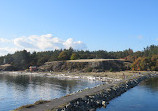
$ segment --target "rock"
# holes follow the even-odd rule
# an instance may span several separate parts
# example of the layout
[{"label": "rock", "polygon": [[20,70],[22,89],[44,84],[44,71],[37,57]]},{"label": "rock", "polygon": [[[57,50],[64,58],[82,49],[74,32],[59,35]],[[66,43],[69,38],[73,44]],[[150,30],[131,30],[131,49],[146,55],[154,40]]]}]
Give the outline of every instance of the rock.
[{"label": "rock", "polygon": [[88,111],[97,111],[95,110],[97,109],[93,108]]},{"label": "rock", "polygon": [[72,107],[71,103],[70,103],[66,105],[66,108],[71,108]]},{"label": "rock", "polygon": [[102,106],[106,107],[105,106],[107,105],[106,102],[107,101],[102,101]]},{"label": "rock", "polygon": [[97,106],[101,106],[102,104],[100,100],[97,100],[96,102]]}]

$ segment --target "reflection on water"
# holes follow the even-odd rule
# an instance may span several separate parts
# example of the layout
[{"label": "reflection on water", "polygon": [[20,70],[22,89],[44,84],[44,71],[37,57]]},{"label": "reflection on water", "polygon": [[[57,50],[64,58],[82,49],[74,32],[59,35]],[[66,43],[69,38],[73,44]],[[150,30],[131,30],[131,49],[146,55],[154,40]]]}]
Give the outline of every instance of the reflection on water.
[{"label": "reflection on water", "polygon": [[38,100],[42,99],[47,100],[60,97],[70,93],[75,92],[79,90],[84,89],[87,87],[93,87],[99,84],[101,84],[101,82],[88,81],[84,80],[62,80],[55,78],[37,77],[38,76],[28,75],[30,76],[26,75],[13,76],[4,74],[0,74],[0,111],[6,111],[14,109],[22,105],[30,104],[33,103]]},{"label": "reflection on water", "polygon": [[139,85],[131,89],[125,93],[121,95],[122,96],[116,98],[111,101],[110,102],[110,103],[105,110],[105,108],[100,108],[96,110],[99,111],[158,111],[158,104],[157,106],[158,100],[158,78],[152,78],[143,82]]},{"label": "reflection on water", "polygon": [[156,92],[158,92],[158,78],[152,78],[150,79],[145,81],[140,84],[143,88],[145,85],[146,90],[148,88],[150,90]]}]

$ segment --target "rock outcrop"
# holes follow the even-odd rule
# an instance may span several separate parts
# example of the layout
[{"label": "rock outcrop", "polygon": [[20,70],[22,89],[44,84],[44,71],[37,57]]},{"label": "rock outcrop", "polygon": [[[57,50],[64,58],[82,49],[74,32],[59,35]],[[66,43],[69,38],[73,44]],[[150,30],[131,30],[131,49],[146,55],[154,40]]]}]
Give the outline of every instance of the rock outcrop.
[{"label": "rock outcrop", "polygon": [[84,60],[86,61],[80,60],[76,60],[72,61],[74,60],[66,61],[60,61],[46,62],[44,65],[39,67],[39,70],[44,71],[53,71],[57,72],[62,71],[67,71],[78,72],[76,71],[85,72],[100,72],[112,70],[110,71],[116,71],[125,70],[126,68],[123,60],[113,59],[109,60],[111,59],[106,60],[108,59],[100,59],[96,60],[98,59],[92,60],[94,59],[90,59],[88,60]]},{"label": "rock outcrop", "polygon": [[0,71],[14,71],[15,69],[15,67],[10,64],[3,64],[5,65],[0,65]]}]

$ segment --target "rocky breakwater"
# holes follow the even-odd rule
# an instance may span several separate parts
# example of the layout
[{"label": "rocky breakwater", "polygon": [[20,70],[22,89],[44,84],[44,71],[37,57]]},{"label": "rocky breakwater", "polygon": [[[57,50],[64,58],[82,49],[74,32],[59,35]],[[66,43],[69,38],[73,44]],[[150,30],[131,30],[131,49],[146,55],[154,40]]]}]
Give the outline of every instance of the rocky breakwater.
[{"label": "rocky breakwater", "polygon": [[59,107],[54,109],[52,109],[52,111],[56,110],[57,111],[95,111],[96,109],[97,108],[102,107],[106,107],[110,100],[116,97],[121,95],[121,94],[125,92],[129,89],[132,88],[140,83],[141,81],[146,79],[149,78],[157,76],[155,73],[155,75],[153,74],[149,74],[144,76],[133,78],[128,80],[120,81],[122,82],[117,82],[105,89],[101,90],[98,92],[94,94],[88,95],[82,98],[78,98],[74,100],[71,101],[63,107]]}]

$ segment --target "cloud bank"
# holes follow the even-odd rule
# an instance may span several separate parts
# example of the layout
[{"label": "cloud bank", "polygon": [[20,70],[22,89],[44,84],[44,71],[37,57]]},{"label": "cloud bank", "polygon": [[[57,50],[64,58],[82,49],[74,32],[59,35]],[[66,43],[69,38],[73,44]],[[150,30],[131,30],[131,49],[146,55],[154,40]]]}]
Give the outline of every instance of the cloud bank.
[{"label": "cloud bank", "polygon": [[58,49],[67,49],[71,47],[74,49],[80,50],[83,49],[83,50],[86,49],[86,45],[81,41],[75,41],[71,38],[66,39],[68,40],[63,40],[57,37],[55,37],[51,34],[47,34],[45,35],[39,35],[41,36],[35,35],[27,36],[27,37],[25,36],[16,38],[12,40],[6,39],[4,38],[0,38],[0,43],[6,44],[6,45],[0,47],[0,55],[4,55],[8,53],[14,53],[16,51],[25,49],[32,52],[33,51],[44,51]]}]

